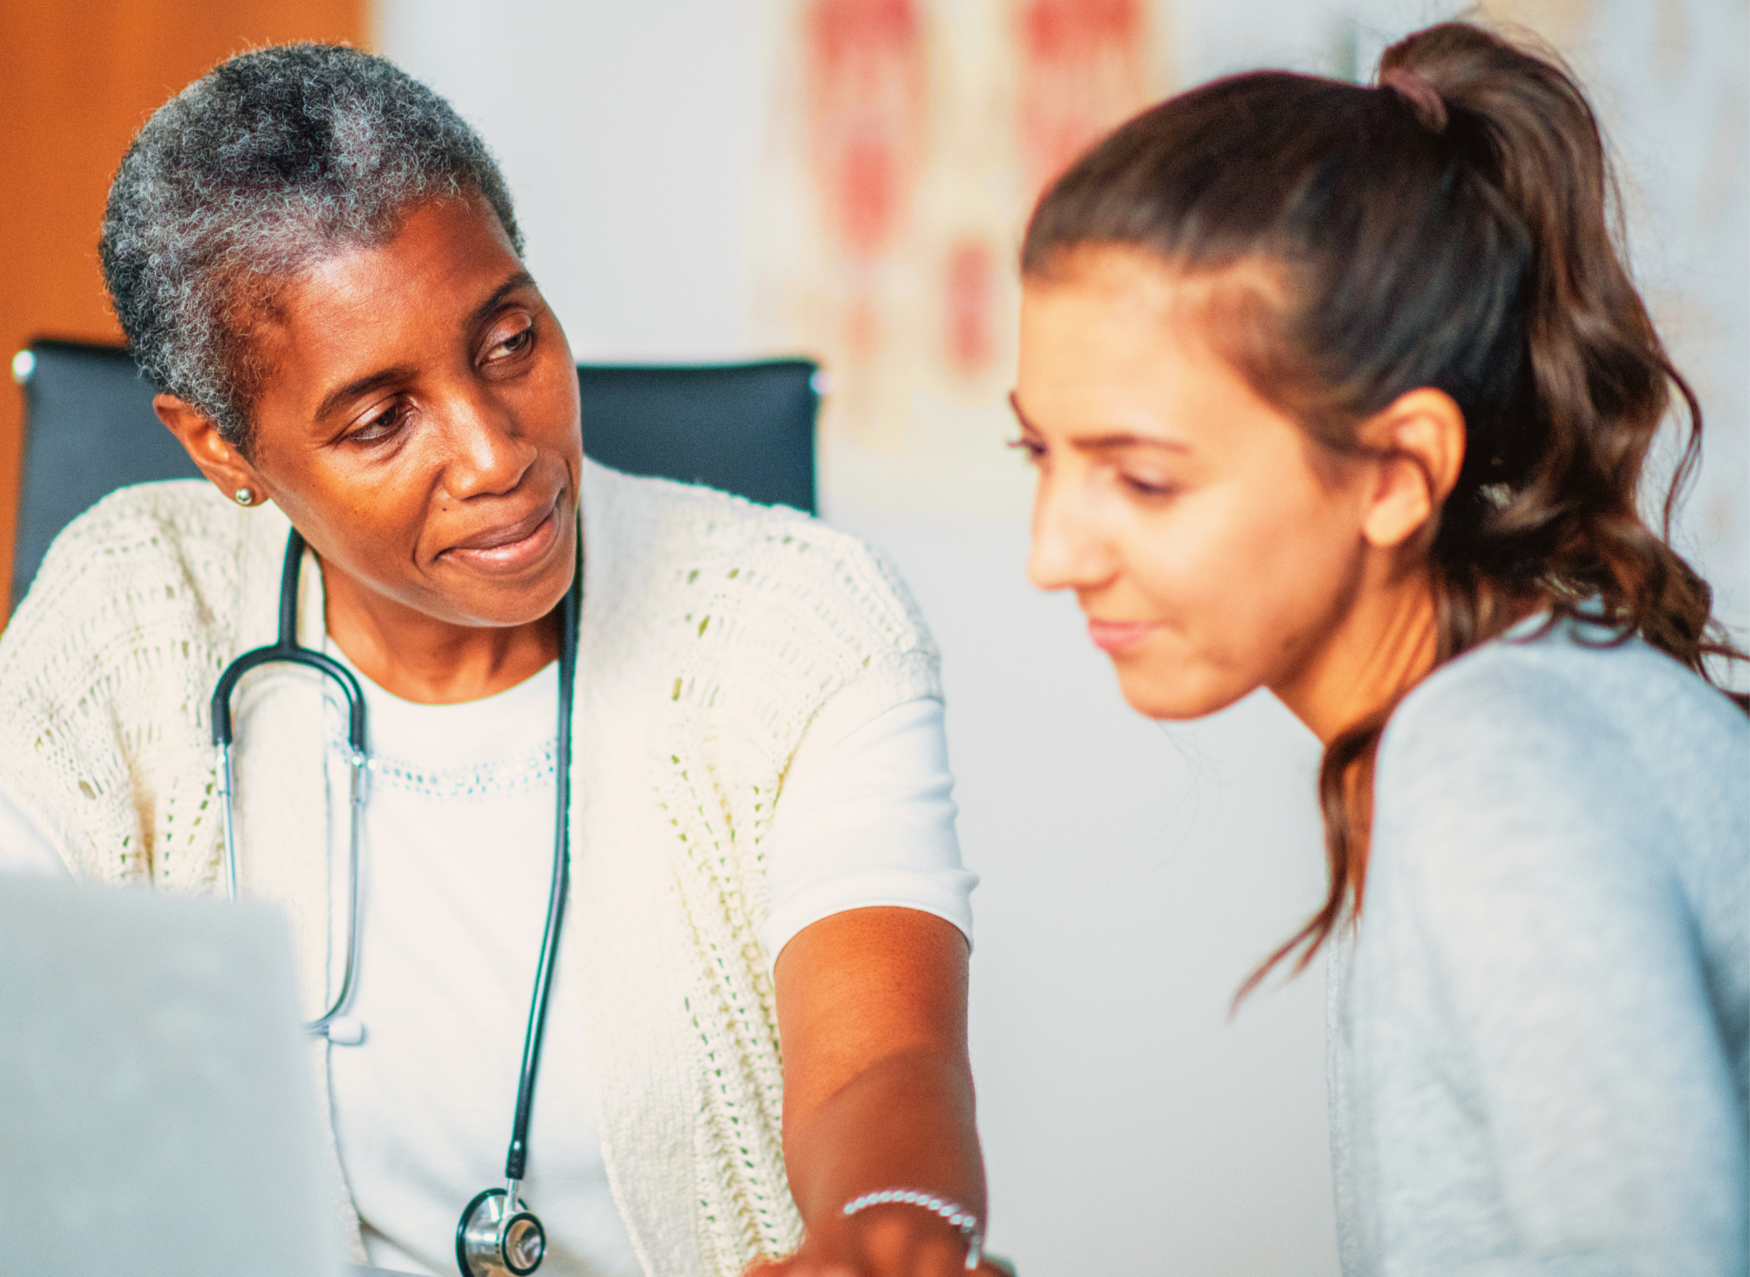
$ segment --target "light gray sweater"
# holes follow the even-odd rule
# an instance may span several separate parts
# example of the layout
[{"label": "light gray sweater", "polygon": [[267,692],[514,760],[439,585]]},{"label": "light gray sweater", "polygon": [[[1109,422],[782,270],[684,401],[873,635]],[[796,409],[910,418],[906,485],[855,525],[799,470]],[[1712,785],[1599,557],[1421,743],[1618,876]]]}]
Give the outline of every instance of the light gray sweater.
[{"label": "light gray sweater", "polygon": [[1531,641],[1497,640],[1439,670],[1407,697],[1390,721],[1378,754],[1373,842],[1362,919],[1353,942],[1336,947],[1331,974],[1330,1070],[1334,1164],[1342,1266],[1349,1277],[1745,1274],[1747,1269],[1750,1048],[1750,719],[1717,691],[1641,641],[1601,648],[1569,624]]}]

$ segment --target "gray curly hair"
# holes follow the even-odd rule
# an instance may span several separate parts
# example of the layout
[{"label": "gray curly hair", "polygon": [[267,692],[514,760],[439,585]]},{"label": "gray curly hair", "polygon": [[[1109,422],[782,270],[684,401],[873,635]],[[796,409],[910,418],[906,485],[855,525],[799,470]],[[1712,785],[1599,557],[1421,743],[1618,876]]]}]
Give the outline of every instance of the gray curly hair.
[{"label": "gray curly hair", "polygon": [[247,451],[250,439],[249,411],[268,371],[248,340],[251,324],[272,310],[274,293],[288,278],[338,253],[385,242],[412,204],[434,198],[482,198],[493,209],[519,256],[523,247],[507,187],[488,148],[446,100],[386,60],[349,47],[302,43],[245,52],[218,66],[157,110],[132,143],[110,188],[99,254],[111,299],[135,358],[148,380],[205,413],[233,445]]}]

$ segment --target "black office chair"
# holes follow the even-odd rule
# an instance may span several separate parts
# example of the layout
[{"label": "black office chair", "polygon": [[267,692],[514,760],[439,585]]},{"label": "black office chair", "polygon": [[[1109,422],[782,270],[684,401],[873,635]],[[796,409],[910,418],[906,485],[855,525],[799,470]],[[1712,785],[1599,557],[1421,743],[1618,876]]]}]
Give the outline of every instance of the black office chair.
[{"label": "black office chair", "polygon": [[[620,366],[579,365],[585,451],[599,462],[627,472],[699,482],[762,502],[815,511],[814,428],[818,405],[816,364],[803,358],[737,364]],[[26,392],[26,420],[12,591],[14,605],[23,597],[51,541],[67,523],[109,492],[132,483],[199,475],[181,446],[158,421],[150,406],[154,390],[121,348],[46,339],[36,341],[13,360],[14,375]]]},{"label": "black office chair", "polygon": [[121,348],[53,340],[37,340],[13,360],[13,375],[24,387],[26,406],[12,585],[12,605],[22,599],[51,541],[69,522],[108,493],[127,484],[200,475],[177,440],[158,421],[150,405],[155,390],[140,377],[132,358]]},{"label": "black office chair", "polygon": [[819,401],[817,364],[804,358],[738,364],[616,366],[579,364],[582,435],[585,453],[601,463],[624,472],[702,483],[765,504],[783,504],[814,514],[816,506],[814,436]]}]

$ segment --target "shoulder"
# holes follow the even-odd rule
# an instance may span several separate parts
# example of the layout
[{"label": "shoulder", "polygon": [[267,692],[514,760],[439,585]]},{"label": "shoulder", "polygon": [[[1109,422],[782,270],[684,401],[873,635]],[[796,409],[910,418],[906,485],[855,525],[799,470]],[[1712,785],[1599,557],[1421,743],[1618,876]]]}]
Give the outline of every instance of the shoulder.
[{"label": "shoulder", "polygon": [[52,545],[28,594],[0,636],[0,774],[11,796],[73,861],[100,874],[137,872],[149,852],[140,813],[151,809],[148,777],[177,766],[202,745],[201,719],[210,682],[229,655],[245,593],[240,582],[249,567],[248,547],[284,531],[284,518],[272,509],[243,512],[202,481],[174,481],[122,489],[101,501],[67,527]]},{"label": "shoulder", "polygon": [[1380,858],[1409,857],[1433,870],[1449,851],[1452,872],[1532,856],[1553,865],[1569,855],[1592,866],[1613,856],[1644,858],[1648,868],[1669,859],[1676,828],[1712,838],[1734,821],[1728,801],[1750,769],[1750,722],[1727,699],[1677,662],[1636,639],[1606,646],[1565,624],[1542,635],[1493,641],[1439,669],[1408,695],[1389,721],[1379,749],[1375,786],[1375,847]]},{"label": "shoulder", "polygon": [[901,578],[884,558],[860,540],[800,512],[783,507],[765,507],[709,488],[625,475],[586,462],[583,498],[588,586],[621,602],[635,599],[643,606],[664,609],[697,626],[786,631],[798,644],[812,640],[866,658],[888,651],[934,650],[927,629]]},{"label": "shoulder", "polygon": [[7,629],[8,651],[15,650],[24,635],[44,626],[63,634],[71,617],[149,606],[176,584],[208,585],[208,578],[232,576],[256,512],[245,511],[227,501],[205,480],[175,480],[131,486],[110,494],[72,522],[53,542],[29,591]]},{"label": "shoulder", "polygon": [[589,464],[584,475],[584,644],[589,667],[657,701],[653,708],[676,739],[710,740],[714,758],[789,757],[805,731],[834,740],[894,705],[940,694],[939,656],[927,628],[901,579],[882,556],[854,537],[794,510],[764,507],[706,488],[623,475]]},{"label": "shoulder", "polygon": [[287,520],[271,505],[243,511],[202,480],[179,480],[133,486],[110,494],[67,526],[51,545],[29,590],[0,637],[0,690],[10,702],[52,677],[61,697],[87,682],[129,670],[131,677],[161,677],[213,643],[228,643],[252,592],[245,585],[284,543]]},{"label": "shoulder", "polygon": [[215,538],[234,542],[251,513],[224,499],[209,482],[199,479],[178,479],[125,486],[104,497],[73,521],[59,535],[44,560],[44,575],[49,575],[57,558],[78,550],[109,555],[173,550],[177,546]]},{"label": "shoulder", "polygon": [[1622,767],[1663,757],[1671,746],[1690,752],[1733,754],[1750,746],[1750,720],[1718,691],[1670,657],[1636,638],[1610,643],[1601,632],[1565,622],[1547,631],[1494,640],[1436,670],[1407,696],[1389,721],[1381,747],[1381,762],[1412,757],[1427,763],[1448,759],[1473,765],[1484,756],[1509,755],[1520,770],[1545,770],[1582,761],[1591,770],[1614,760]]},{"label": "shoulder", "polygon": [[72,669],[141,661],[144,648],[158,653],[146,662],[153,668],[165,667],[171,648],[188,655],[210,643],[229,643],[256,581],[284,541],[287,520],[272,506],[243,511],[202,480],[178,480],[127,487],[109,495],[69,525],[51,546],[29,591],[0,637],[0,685],[10,697],[52,667],[64,681]]}]

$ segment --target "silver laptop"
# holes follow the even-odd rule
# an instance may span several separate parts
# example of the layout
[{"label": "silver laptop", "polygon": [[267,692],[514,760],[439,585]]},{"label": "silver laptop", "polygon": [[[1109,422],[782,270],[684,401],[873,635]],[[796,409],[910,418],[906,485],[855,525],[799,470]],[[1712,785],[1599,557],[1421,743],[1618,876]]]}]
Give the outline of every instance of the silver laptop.
[{"label": "silver laptop", "polygon": [[0,875],[0,1247],[0,1268],[9,1273],[90,1277],[341,1277],[335,1210],[322,1160],[309,1052],[300,1032],[288,930],[276,910],[259,902],[234,903]]}]

